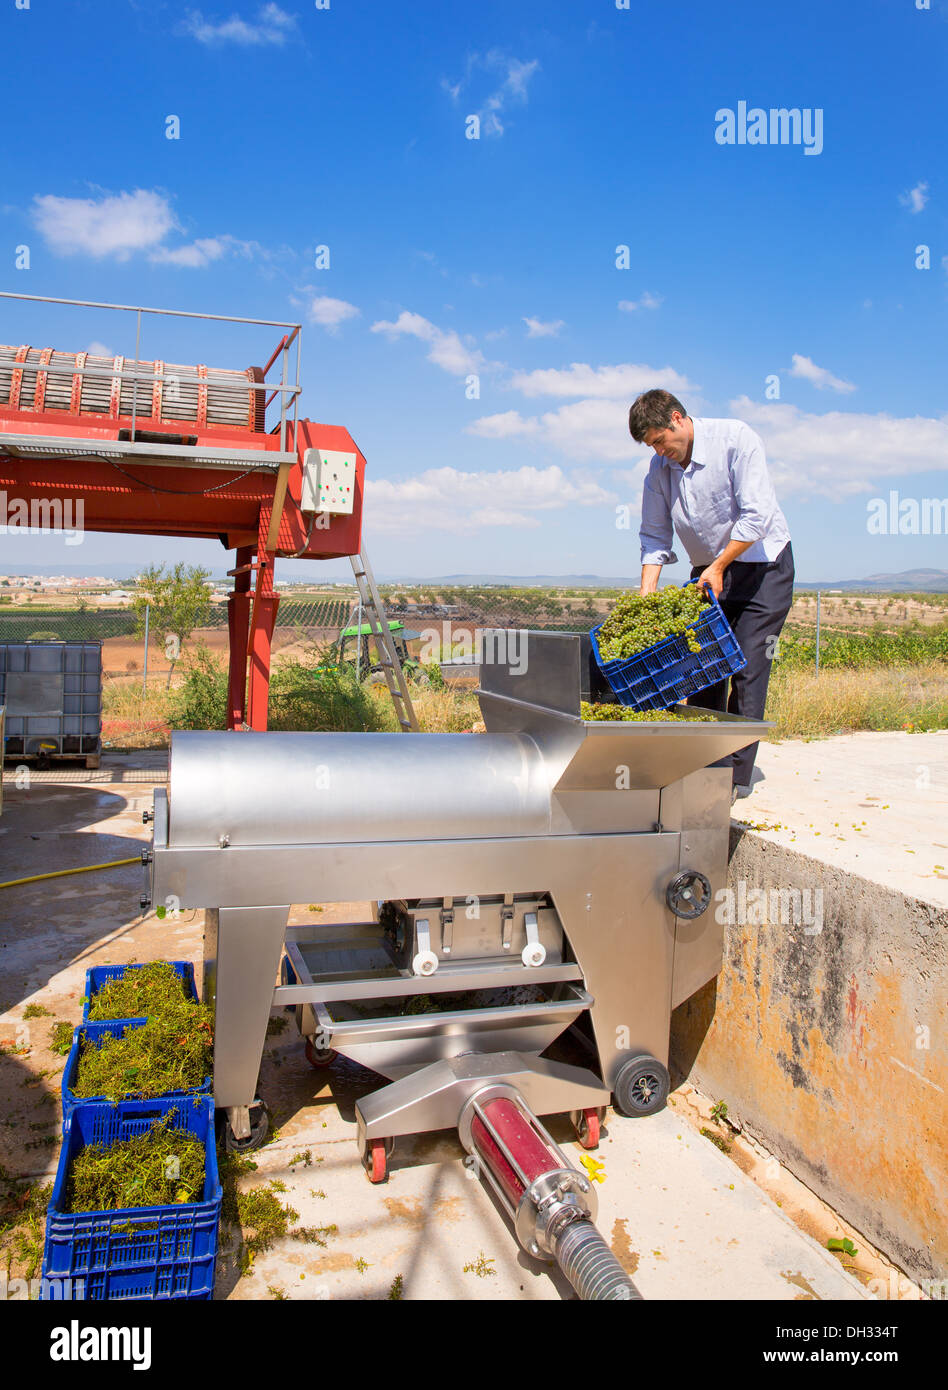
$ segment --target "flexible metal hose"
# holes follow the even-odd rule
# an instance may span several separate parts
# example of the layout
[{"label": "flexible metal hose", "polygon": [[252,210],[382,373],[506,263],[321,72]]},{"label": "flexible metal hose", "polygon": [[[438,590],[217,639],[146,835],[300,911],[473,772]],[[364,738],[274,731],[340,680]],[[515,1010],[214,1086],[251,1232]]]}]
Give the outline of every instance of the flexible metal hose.
[{"label": "flexible metal hose", "polygon": [[562,1226],[552,1239],[554,1258],[582,1301],[593,1301],[641,1300],[641,1294],[611,1252],[594,1224],[588,1220],[578,1220]]}]

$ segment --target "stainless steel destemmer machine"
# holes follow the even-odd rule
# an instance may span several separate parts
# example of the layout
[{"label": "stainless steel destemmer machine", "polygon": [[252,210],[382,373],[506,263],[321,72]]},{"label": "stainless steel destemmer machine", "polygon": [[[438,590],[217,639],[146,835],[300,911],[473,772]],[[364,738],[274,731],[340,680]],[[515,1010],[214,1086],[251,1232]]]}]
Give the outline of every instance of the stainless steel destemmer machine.
[{"label": "stainless steel destemmer machine", "polygon": [[[252,1147],[263,1140],[267,1123],[257,1080],[272,1006],[294,1006],[310,1062],[327,1065],[340,1053],[385,1079],[356,1104],[357,1140],[369,1178],[380,1182],[398,1136],[457,1127],[469,1160],[487,1180],[529,1254],[558,1263],[582,1299],[627,1299],[639,1295],[595,1228],[596,1187],[555,1142],[539,1117],[569,1114],[581,1145],[595,1147],[607,1105],[627,1117],[649,1116],[665,1104],[671,1011],[721,970],[724,933],[713,906],[727,875],[731,769],[708,766],[760,737],[770,725],[724,713],[703,722],[583,721],[580,700],[608,697],[583,634],[496,631],[483,633],[478,696],[486,732],[457,734],[181,732],[172,737],[168,786],[155,791],[147,905],[205,909],[204,998],[215,1005],[214,1095],[230,1148]],[[287,927],[290,904],[373,903],[364,921]]]}]

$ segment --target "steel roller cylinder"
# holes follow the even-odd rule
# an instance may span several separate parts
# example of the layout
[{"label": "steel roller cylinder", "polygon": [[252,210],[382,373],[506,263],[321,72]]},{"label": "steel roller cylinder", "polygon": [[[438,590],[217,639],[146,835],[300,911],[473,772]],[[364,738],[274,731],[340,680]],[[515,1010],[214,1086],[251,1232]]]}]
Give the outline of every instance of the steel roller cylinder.
[{"label": "steel roller cylinder", "polygon": [[171,848],[217,845],[224,836],[231,846],[271,844],[324,844],[539,835],[550,832],[550,780],[535,740],[522,734],[464,735],[427,734],[407,740],[402,734],[184,732],[173,736],[170,761],[168,843]]},{"label": "steel roller cylinder", "polygon": [[493,1086],[471,1098],[459,1119],[459,1132],[466,1149],[475,1156],[512,1220],[520,1243],[532,1256],[554,1260],[583,1301],[614,1301],[640,1299],[641,1295],[618,1263],[595,1226],[596,1200],[591,1182],[573,1167],[513,1087]]}]

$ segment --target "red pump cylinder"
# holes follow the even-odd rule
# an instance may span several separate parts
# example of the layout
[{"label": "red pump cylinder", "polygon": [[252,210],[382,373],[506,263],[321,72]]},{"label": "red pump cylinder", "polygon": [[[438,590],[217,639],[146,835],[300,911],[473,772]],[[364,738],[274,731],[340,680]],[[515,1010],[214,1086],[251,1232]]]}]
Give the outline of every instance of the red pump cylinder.
[{"label": "red pump cylinder", "polygon": [[517,1092],[508,1085],[493,1085],[470,1098],[459,1116],[459,1132],[465,1148],[479,1160],[481,1168],[510,1214],[519,1241],[533,1257],[554,1259],[582,1300],[605,1301],[640,1298],[640,1294],[605,1243],[595,1225],[596,1196],[588,1179],[574,1168]]},{"label": "red pump cylinder", "polygon": [[[509,1099],[503,1097],[487,1102],[482,1112],[491,1125],[490,1130],[478,1114],[471,1122],[472,1141],[479,1156],[491,1169],[515,1213],[528,1186],[544,1173],[561,1168],[561,1162],[543,1143],[519,1106]],[[498,1139],[515,1159],[521,1173],[510,1163]]]}]

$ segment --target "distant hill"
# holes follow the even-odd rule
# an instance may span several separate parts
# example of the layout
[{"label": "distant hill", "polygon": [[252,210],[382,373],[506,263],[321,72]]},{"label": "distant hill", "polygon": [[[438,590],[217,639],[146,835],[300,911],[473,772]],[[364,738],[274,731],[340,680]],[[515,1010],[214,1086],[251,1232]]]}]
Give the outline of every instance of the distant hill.
[{"label": "distant hill", "polygon": [[638,586],[640,577],[604,577],[590,574],[576,575],[505,575],[475,574],[444,575],[429,579],[386,576],[384,582],[420,585],[443,584],[448,586],[509,585],[515,587],[623,587]]},{"label": "distant hill", "polygon": [[839,589],[848,591],[857,590],[879,592],[948,592],[948,571],[931,569],[916,569],[893,574],[875,574],[860,580],[843,580],[811,582],[797,580],[794,586],[798,589]]},{"label": "distant hill", "polygon": [[[498,585],[515,587],[566,588],[637,588],[640,577],[611,577],[592,574],[540,575],[508,575],[481,573],[454,574],[426,577],[379,572],[376,578],[386,585],[398,584],[409,588],[442,586],[451,587]],[[948,592],[948,570],[922,568],[891,574],[873,574],[861,579],[811,581],[797,578],[796,589],[886,592]],[[39,576],[66,573],[78,577],[99,575],[129,584],[133,572],[130,566],[120,564],[24,566],[16,570],[6,558],[0,564],[0,572],[21,573]],[[315,561],[312,566],[312,580],[320,582],[351,581],[351,573],[341,570],[331,572]],[[301,562],[295,562],[292,575],[282,574],[293,582],[309,580],[309,574],[300,574]],[[213,581],[226,581],[226,567],[204,566],[211,570]],[[277,578],[283,565],[278,562]]]},{"label": "distant hill", "polygon": [[[509,585],[514,587],[615,588],[638,587],[639,577],[606,577],[594,575],[541,575],[519,576],[480,574],[456,574],[424,578],[408,578],[388,575],[378,577],[388,584],[402,584],[407,587]],[[948,570],[918,569],[894,574],[874,574],[863,579],[810,581],[798,579],[794,583],[797,589],[822,590],[832,589],[880,592],[948,592]]]}]

